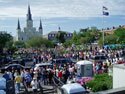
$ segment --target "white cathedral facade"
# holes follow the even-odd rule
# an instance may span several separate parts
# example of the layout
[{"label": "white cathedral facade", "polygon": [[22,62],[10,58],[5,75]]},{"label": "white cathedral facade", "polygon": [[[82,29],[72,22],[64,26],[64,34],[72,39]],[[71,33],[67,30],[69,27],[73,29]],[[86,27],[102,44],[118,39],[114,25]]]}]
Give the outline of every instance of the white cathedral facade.
[{"label": "white cathedral facade", "polygon": [[32,38],[33,37],[42,37],[43,35],[43,31],[41,19],[40,20],[40,25],[38,29],[38,32],[34,26],[33,28],[33,23],[32,16],[30,8],[30,6],[28,6],[28,10],[26,22],[26,27],[23,28],[25,29],[21,30],[20,23],[19,19],[18,18],[17,31],[17,40],[20,41],[26,41]]}]

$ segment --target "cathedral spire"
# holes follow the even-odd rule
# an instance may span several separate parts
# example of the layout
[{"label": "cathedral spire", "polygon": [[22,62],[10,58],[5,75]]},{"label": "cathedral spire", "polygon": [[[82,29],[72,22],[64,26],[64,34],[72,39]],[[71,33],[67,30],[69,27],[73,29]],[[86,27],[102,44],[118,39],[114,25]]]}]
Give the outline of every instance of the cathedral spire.
[{"label": "cathedral spire", "polygon": [[58,28],[58,31],[61,31],[60,25]]},{"label": "cathedral spire", "polygon": [[21,29],[20,26],[20,22],[18,18],[17,30],[18,28],[18,30]]},{"label": "cathedral spire", "polygon": [[30,5],[28,5],[28,9],[27,20],[32,20],[32,16],[30,8]]},{"label": "cathedral spire", "polygon": [[40,24],[39,29],[42,29],[42,23],[40,18]]}]

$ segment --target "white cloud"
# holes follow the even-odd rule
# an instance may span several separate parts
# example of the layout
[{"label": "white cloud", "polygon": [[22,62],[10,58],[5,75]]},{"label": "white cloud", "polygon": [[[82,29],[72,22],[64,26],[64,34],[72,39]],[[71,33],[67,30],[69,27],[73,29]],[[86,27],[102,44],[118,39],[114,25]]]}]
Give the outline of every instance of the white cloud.
[{"label": "white cloud", "polygon": [[[84,18],[86,19],[92,17],[100,17],[102,14],[102,7],[103,5],[109,8],[110,14],[111,15],[125,15],[125,8],[124,3],[125,5],[125,0],[30,0],[31,7],[32,13],[34,17],[50,18],[53,17],[75,17]],[[0,0],[2,6],[0,8],[0,17],[25,17],[27,12],[27,1],[25,0]],[[8,5],[9,5],[7,8],[7,4],[5,7],[4,4],[6,4],[2,2],[9,2]]]}]

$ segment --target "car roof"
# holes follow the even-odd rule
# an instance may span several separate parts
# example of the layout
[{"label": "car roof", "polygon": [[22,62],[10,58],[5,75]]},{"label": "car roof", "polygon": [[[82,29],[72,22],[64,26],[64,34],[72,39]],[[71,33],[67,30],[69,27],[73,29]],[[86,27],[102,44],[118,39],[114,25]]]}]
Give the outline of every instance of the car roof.
[{"label": "car roof", "polygon": [[36,66],[42,66],[53,65],[50,63],[40,63],[38,64],[34,65]]},{"label": "car roof", "polygon": [[55,58],[57,59],[52,59],[55,60],[70,60],[70,58]]},{"label": "car roof", "polygon": [[66,90],[68,94],[73,93],[80,92],[84,92],[85,91],[85,87],[84,89],[80,84],[76,83],[69,83],[71,84],[66,84],[61,87],[61,88]]},{"label": "car roof", "polygon": [[13,65],[17,65],[21,66],[23,65],[17,64],[10,64],[7,66]]},{"label": "car roof", "polygon": [[5,68],[12,66],[18,66],[25,67],[19,64],[10,64],[4,67],[7,67]]}]

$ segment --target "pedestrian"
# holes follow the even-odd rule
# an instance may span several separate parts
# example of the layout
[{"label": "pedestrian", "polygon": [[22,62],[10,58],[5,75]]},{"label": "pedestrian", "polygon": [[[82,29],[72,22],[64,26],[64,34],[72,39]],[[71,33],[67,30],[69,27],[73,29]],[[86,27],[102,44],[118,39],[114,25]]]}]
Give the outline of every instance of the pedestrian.
[{"label": "pedestrian", "polygon": [[10,80],[13,80],[13,77],[12,72],[8,71],[7,73],[9,76]]},{"label": "pedestrian", "polygon": [[22,81],[22,78],[19,74],[18,72],[17,75],[15,77],[15,81],[18,93],[19,91],[20,93],[20,85]]},{"label": "pedestrian", "polygon": [[30,88],[30,84],[32,80],[32,78],[29,72],[28,71],[25,73],[25,77],[24,77],[26,84],[27,87]]},{"label": "pedestrian", "polygon": [[34,77],[32,81],[31,80],[31,85],[33,92],[33,94],[37,94],[38,85],[37,78]]},{"label": "pedestrian", "polygon": [[51,85],[52,84],[53,72],[50,70],[49,69],[48,76],[49,84]]},{"label": "pedestrian", "polygon": [[7,72],[6,70],[4,74],[3,75],[3,76],[6,80],[6,81],[10,80],[10,77],[8,73]]}]

